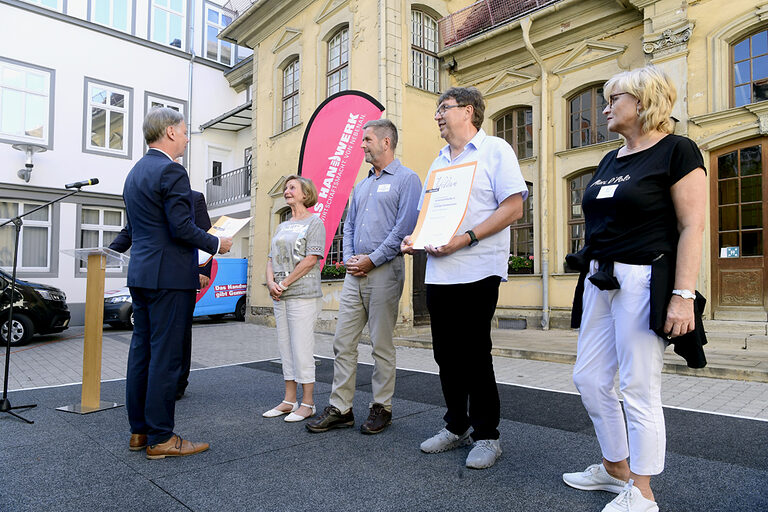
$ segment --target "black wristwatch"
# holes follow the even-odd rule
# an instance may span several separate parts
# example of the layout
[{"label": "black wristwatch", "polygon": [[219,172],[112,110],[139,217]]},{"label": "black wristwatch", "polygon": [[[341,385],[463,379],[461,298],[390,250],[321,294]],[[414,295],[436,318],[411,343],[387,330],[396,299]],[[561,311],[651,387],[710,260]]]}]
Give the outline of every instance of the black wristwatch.
[{"label": "black wristwatch", "polygon": [[475,247],[479,242],[479,241],[476,236],[472,230],[467,230],[469,231],[464,232],[470,236],[470,240],[469,247]]}]

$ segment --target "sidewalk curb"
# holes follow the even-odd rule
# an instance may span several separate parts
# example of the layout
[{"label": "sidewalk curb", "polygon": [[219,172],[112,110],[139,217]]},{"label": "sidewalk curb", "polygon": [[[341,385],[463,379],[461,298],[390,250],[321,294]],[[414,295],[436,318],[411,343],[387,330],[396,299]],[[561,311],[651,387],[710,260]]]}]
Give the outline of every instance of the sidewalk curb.
[{"label": "sidewalk curb", "polygon": [[[738,380],[754,382],[768,383],[768,372],[759,370],[749,370],[720,367],[711,365],[700,369],[688,368],[681,359],[681,364],[665,362],[662,371],[663,373],[687,376],[702,377],[730,380]],[[566,364],[574,364],[576,360],[576,355],[571,353],[555,352],[548,352],[497,346],[492,346],[491,354],[495,356]],[[396,346],[431,349],[433,344],[429,341],[402,337],[394,340]]]}]

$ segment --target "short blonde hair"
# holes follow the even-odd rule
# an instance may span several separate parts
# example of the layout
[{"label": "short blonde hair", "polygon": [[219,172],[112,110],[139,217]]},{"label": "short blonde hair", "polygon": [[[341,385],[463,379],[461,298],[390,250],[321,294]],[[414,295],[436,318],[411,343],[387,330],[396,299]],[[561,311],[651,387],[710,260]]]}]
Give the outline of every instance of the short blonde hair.
[{"label": "short blonde hair", "polygon": [[665,133],[673,133],[675,125],[674,121],[671,117],[672,108],[676,100],[676,88],[669,78],[664,72],[652,65],[620,73],[612,77],[605,83],[603,93],[607,102],[611,95],[617,92],[625,92],[630,94],[640,101],[640,110],[638,114],[644,133],[655,130]]},{"label": "short blonde hair", "polygon": [[315,205],[318,197],[316,188],[314,184],[310,179],[297,175],[288,175],[285,181],[283,190],[285,190],[287,183],[292,180],[298,181],[300,185],[305,198],[303,203],[305,207],[309,208]]}]

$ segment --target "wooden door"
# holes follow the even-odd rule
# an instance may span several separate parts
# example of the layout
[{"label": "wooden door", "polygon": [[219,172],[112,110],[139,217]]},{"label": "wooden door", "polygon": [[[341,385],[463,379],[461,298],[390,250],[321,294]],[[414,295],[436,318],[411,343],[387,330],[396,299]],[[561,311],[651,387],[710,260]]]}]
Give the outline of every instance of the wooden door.
[{"label": "wooden door", "polygon": [[712,274],[713,296],[712,305],[715,318],[753,320],[765,320],[768,303],[768,273],[766,269],[766,255],[768,247],[765,235],[765,227],[768,223],[768,211],[763,200],[768,197],[768,137],[760,137],[712,152],[710,177],[711,189],[711,220]]}]

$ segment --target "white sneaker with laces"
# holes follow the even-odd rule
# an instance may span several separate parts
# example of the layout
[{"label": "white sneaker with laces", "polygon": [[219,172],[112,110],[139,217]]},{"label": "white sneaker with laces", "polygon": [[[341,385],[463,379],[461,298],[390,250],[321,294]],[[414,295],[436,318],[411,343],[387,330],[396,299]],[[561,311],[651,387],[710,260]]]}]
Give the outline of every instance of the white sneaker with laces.
[{"label": "white sneaker with laces", "polygon": [[624,488],[618,496],[604,507],[602,512],[660,512],[656,502],[646,499],[638,488],[633,485],[633,481],[631,478]]},{"label": "white sneaker with laces", "polygon": [[502,453],[499,440],[486,439],[476,441],[466,460],[466,467],[474,469],[484,469],[493,466]]},{"label": "white sneaker with laces", "polygon": [[470,429],[460,436],[454,434],[445,428],[443,428],[434,436],[421,443],[420,448],[424,453],[438,453],[448,451],[458,447],[470,445],[472,442],[470,438]]},{"label": "white sneaker with laces", "polygon": [[574,488],[582,490],[601,490],[616,493],[621,493],[626,485],[625,481],[615,478],[609,474],[602,463],[590,465],[584,472],[566,473],[563,474],[563,481],[568,485]]}]

